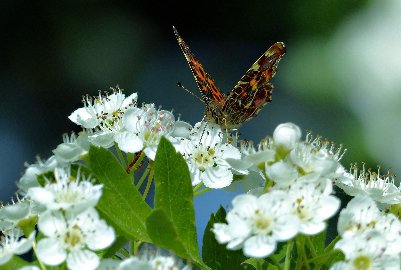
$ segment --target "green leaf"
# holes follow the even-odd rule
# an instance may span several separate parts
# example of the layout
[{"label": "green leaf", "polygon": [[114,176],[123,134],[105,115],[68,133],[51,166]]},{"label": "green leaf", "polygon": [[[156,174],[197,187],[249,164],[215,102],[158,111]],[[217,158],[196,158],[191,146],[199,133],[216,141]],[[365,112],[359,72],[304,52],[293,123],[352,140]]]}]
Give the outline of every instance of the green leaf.
[{"label": "green leaf", "polygon": [[256,269],[267,270],[267,269],[272,270],[276,270],[277,268],[276,266],[272,265],[269,264],[269,263],[262,259],[251,258],[244,261],[244,264],[247,264],[252,266]]},{"label": "green leaf", "polygon": [[[187,164],[181,154],[177,152],[171,143],[166,138],[162,137],[159,143],[155,160],[155,209],[164,210],[162,215],[160,211],[156,211],[152,214],[159,216],[165,215],[163,222],[171,222],[170,230],[175,232],[177,239],[163,238],[163,245],[167,246],[171,245],[170,241],[174,242],[174,246],[178,250],[170,249],[179,254],[183,254],[181,257],[192,260],[199,264],[202,264],[199,254],[197,240],[195,221],[195,214],[193,202],[193,195],[191,179]],[[153,218],[148,220],[148,225],[152,227],[159,226],[159,228],[165,230],[159,224],[157,219]],[[150,223],[157,222],[154,224]],[[180,245],[177,244],[179,241]]]},{"label": "green leaf", "polygon": [[32,265],[38,265],[35,263],[31,263],[31,264],[25,261],[19,257],[17,256],[13,256],[8,262],[2,265],[0,265],[0,269],[3,270],[12,270],[21,268],[25,266]]},{"label": "green leaf", "polygon": [[150,215],[147,220],[147,226],[148,232],[152,240],[155,245],[163,248],[169,250],[173,250],[177,256],[184,258],[188,258],[190,257],[181,241],[178,236],[177,232],[174,226],[169,218],[163,209],[155,209]]},{"label": "green leaf", "polygon": [[125,236],[130,240],[138,240],[150,242],[150,239],[147,233],[146,226],[146,219],[151,212],[151,208],[145,202],[133,183],[132,178],[126,173],[112,153],[106,149],[91,146],[89,153],[90,168],[94,174],[95,178],[104,185],[102,196],[96,208],[100,211],[102,217],[106,219],[108,223],[112,225],[119,233]]},{"label": "green leaf", "polygon": [[203,240],[202,257],[205,263],[210,267],[215,270],[224,270],[228,269],[233,270],[237,270],[254,269],[249,264],[242,263],[248,259],[243,254],[242,250],[233,251],[227,250],[225,245],[222,245],[217,242],[214,233],[210,230],[213,228],[213,224],[218,223],[225,223],[226,212],[222,206],[216,213],[217,214],[212,214],[207,225],[205,229]]},{"label": "green leaf", "polygon": [[[321,254],[324,252],[325,248],[325,243],[327,230],[322,230],[324,231],[316,235],[310,236],[309,236],[315,250],[316,254]],[[308,237],[307,235],[306,237]]]}]

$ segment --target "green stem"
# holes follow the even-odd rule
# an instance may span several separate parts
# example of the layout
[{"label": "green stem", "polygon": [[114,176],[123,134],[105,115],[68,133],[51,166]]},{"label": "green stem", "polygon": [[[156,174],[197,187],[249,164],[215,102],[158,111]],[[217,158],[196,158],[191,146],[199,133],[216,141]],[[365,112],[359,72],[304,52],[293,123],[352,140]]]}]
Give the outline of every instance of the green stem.
[{"label": "green stem", "polygon": [[294,243],[293,239],[292,241],[291,239],[288,243],[286,253],[284,268],[284,270],[289,270],[291,265],[291,255]]},{"label": "green stem", "polygon": [[316,257],[317,253],[316,255],[316,249],[314,245],[309,236],[305,236],[306,241],[312,256],[312,257]]},{"label": "green stem", "polygon": [[196,185],[193,189],[193,191],[194,193],[200,189],[203,185],[203,182],[200,182],[200,183]]},{"label": "green stem", "polygon": [[211,190],[211,188],[205,188],[199,191],[195,192],[194,193],[194,197],[198,196]]},{"label": "green stem", "polygon": [[41,269],[44,270],[46,270],[46,267],[45,266],[41,261],[37,255],[36,242],[37,241],[34,241],[32,247],[37,259],[38,259],[39,264]]},{"label": "green stem", "polygon": [[[310,263],[315,263],[317,261],[321,260],[325,258],[333,255],[334,254],[340,252],[336,250],[332,250],[328,252],[321,255],[317,256],[313,258],[308,261]],[[315,264],[323,265],[325,263],[320,262],[318,263]]]},{"label": "green stem", "polygon": [[143,195],[143,199],[146,200],[146,198],[150,189],[151,185],[153,181],[154,173],[154,169],[150,162],[149,164],[150,166],[150,173],[148,178],[146,187]]},{"label": "green stem", "polygon": [[136,185],[136,188],[139,190],[151,169],[149,165],[148,163],[148,165],[143,173],[141,177]]},{"label": "green stem", "polygon": [[130,256],[131,256],[135,255],[138,251],[140,247],[143,242],[141,241],[130,241],[129,246],[130,244],[129,248],[129,252]]},{"label": "green stem", "polygon": [[123,164],[124,167],[127,167],[127,161],[126,161],[120,148],[119,148],[117,143],[115,142],[114,141],[114,146],[117,152],[117,154],[120,160],[121,164]]},{"label": "green stem", "polygon": [[325,249],[324,251],[325,253],[330,251],[334,248],[335,244],[339,241],[341,237],[337,235],[332,241]]}]

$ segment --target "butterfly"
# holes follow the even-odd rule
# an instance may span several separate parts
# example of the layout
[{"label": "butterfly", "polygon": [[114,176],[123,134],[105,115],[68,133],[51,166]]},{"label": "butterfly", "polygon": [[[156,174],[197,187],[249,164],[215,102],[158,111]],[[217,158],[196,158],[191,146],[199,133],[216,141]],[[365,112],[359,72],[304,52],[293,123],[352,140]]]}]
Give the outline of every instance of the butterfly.
[{"label": "butterfly", "polygon": [[205,105],[205,118],[208,123],[215,124],[227,130],[235,130],[243,123],[255,117],[266,104],[271,101],[271,94],[274,86],[268,81],[275,75],[277,66],[282,56],[286,51],[284,43],[278,41],[270,47],[246,72],[230,92],[226,95],[221,92],[209,74],[207,74],[200,63],[179,34],[175,27],[173,27],[178,43],[189,65],[201,94],[202,99]]}]

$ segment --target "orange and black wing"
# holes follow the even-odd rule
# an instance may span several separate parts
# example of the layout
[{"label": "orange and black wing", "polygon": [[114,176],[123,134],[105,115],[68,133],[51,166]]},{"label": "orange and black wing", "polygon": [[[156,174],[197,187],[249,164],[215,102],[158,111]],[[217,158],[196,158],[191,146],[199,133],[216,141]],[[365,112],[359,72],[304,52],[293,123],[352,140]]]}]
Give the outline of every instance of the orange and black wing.
[{"label": "orange and black wing", "polygon": [[285,53],[285,45],[281,42],[277,42],[270,47],[250,68],[243,76],[234,88],[230,92],[227,97],[223,108],[223,112],[234,126],[242,123],[256,116],[263,106],[271,101],[271,94],[273,89],[273,85],[269,81],[275,74],[277,66],[281,58]]},{"label": "orange and black wing", "polygon": [[195,78],[195,80],[200,90],[202,97],[203,101],[208,104],[212,101],[223,105],[225,101],[225,97],[217,87],[214,82],[210,75],[206,73],[201,64],[195,57],[193,53],[192,53],[187,45],[181,37],[175,27],[173,27],[175,35],[178,41],[180,47],[186,59]]}]

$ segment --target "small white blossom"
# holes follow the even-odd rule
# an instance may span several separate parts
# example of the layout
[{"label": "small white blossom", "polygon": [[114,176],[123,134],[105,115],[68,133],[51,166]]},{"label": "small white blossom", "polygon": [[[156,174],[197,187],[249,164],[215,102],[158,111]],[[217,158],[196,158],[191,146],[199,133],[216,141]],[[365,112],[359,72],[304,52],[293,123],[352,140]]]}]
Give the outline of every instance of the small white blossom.
[{"label": "small white blossom", "polygon": [[19,193],[23,195],[25,195],[29,188],[34,187],[40,186],[38,180],[37,181],[37,176],[46,172],[54,170],[59,165],[54,155],[44,161],[39,158],[37,158],[37,162],[35,164],[27,165],[26,164],[27,168],[24,174],[18,182],[16,183],[19,189]]},{"label": "small white blossom", "polygon": [[385,252],[387,248],[387,243],[380,233],[374,230],[370,230],[365,233],[347,241],[339,241],[335,246],[336,249],[340,249],[344,254],[346,260],[343,262],[339,262],[333,265],[329,270],[359,270],[363,269],[376,270],[400,270],[400,259],[399,254],[389,255]]},{"label": "small white blossom", "polygon": [[175,120],[172,113],[164,110],[157,110],[154,106],[154,104],[145,104],[140,108],[132,108],[126,111],[123,118],[122,123],[124,129],[120,133],[116,134],[114,138],[120,149],[125,152],[134,153],[143,150],[147,157],[154,161],[156,153],[157,147],[161,137],[165,136],[174,142],[174,139],[169,135],[174,132],[175,124]]},{"label": "small white blossom", "polygon": [[100,261],[97,255],[91,250],[100,250],[106,248],[114,241],[115,237],[114,230],[110,227],[102,220],[100,220],[98,214],[94,208],[90,208],[78,215],[70,215],[64,216],[61,212],[55,211],[48,211],[42,214],[39,219],[38,226],[39,230],[46,236],[37,243],[37,257],[45,264],[53,266],[58,265],[66,261],[69,269],[76,270],[88,269],[89,270],[96,269]]},{"label": "small white blossom", "polygon": [[102,185],[95,185],[89,181],[91,178],[85,178],[81,175],[79,169],[76,178],[72,176],[69,169],[56,168],[54,171],[55,182],[49,182],[43,187],[34,187],[29,189],[27,196],[32,200],[44,206],[50,210],[63,210],[77,213],[81,212],[90,207],[94,207],[100,199],[102,192]]},{"label": "small white blossom", "polygon": [[21,255],[29,251],[32,247],[32,245],[35,239],[35,234],[36,233],[32,232],[28,238],[21,238],[19,232],[15,233],[11,232],[10,234],[5,235],[1,237],[0,242],[0,266],[6,263],[11,259],[14,254],[19,255]]},{"label": "small white blossom", "polygon": [[307,235],[312,235],[317,234],[324,230],[326,226],[325,221],[333,216],[338,210],[340,206],[340,200],[334,196],[330,195],[332,186],[330,181],[322,179],[320,182],[298,182],[291,186],[289,190],[290,197],[292,198],[293,204],[293,213],[300,219],[300,232]]},{"label": "small white blossom", "polygon": [[88,140],[88,133],[82,131],[77,137],[73,132],[70,137],[67,134],[63,135],[63,143],[59,144],[56,149],[52,150],[58,163],[63,163],[72,162],[80,159],[84,155],[88,152],[90,144]]},{"label": "small white blossom", "polygon": [[273,191],[258,197],[249,194],[237,196],[232,202],[234,208],[226,215],[227,224],[221,223],[215,223],[212,229],[218,242],[222,244],[227,244],[227,249],[236,250],[242,248],[245,255],[250,257],[261,258],[268,256],[276,250],[276,241],[285,241],[295,236],[299,229],[299,219],[291,213],[292,209],[291,201],[288,195],[282,191]]},{"label": "small white blossom", "polygon": [[223,188],[229,186],[233,179],[233,175],[230,164],[227,161],[227,159],[240,159],[240,153],[237,148],[227,143],[223,143],[223,136],[220,128],[206,124],[197,123],[194,128],[190,136],[190,139],[181,139],[180,144],[177,148],[181,151],[188,164],[192,180],[192,184],[196,185],[202,182],[206,187],[213,188]]},{"label": "small white blossom", "polygon": [[183,266],[183,264],[173,256],[169,256],[153,254],[153,255],[148,252],[144,255],[141,255],[137,257],[131,257],[122,261],[118,261],[109,259],[103,260],[97,270],[189,270],[192,268],[189,266]]},{"label": "small white blossom", "polygon": [[73,112],[69,117],[71,121],[87,129],[93,129],[101,126],[106,127],[117,120],[121,119],[122,115],[126,109],[132,106],[136,105],[137,98],[137,94],[135,92],[126,98],[122,92],[117,86],[117,89],[111,89],[115,92],[112,94],[103,96],[99,93],[99,97],[91,97],[87,96],[83,101],[84,107],[78,109]]},{"label": "small white blossom", "polygon": [[351,168],[351,173],[346,174],[347,177],[336,178],[336,185],[342,189],[349,195],[353,196],[362,195],[366,195],[370,197],[374,200],[379,203],[379,206],[384,207],[388,206],[392,204],[397,204],[401,203],[401,193],[399,189],[395,186],[394,181],[394,175],[388,174],[380,174],[380,169],[378,169],[377,173],[370,170],[365,171],[365,166],[363,165],[362,169],[358,170],[357,166],[353,165]]}]

